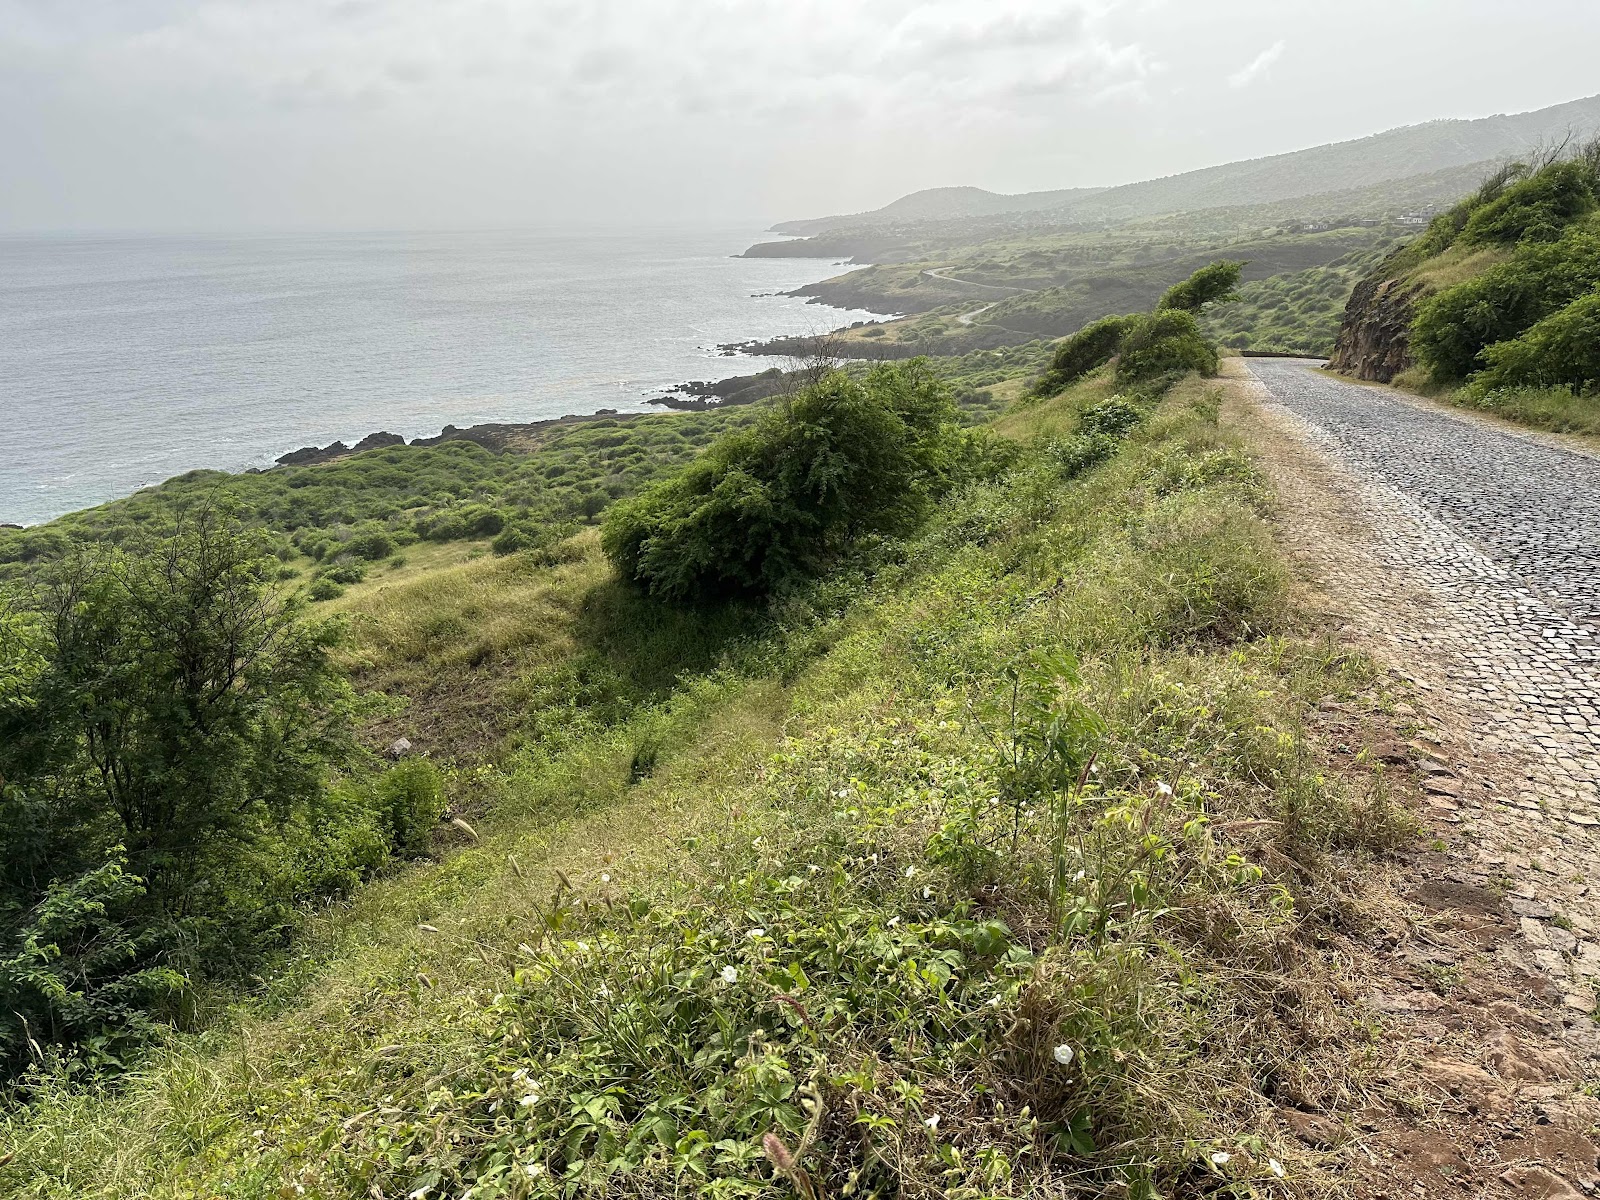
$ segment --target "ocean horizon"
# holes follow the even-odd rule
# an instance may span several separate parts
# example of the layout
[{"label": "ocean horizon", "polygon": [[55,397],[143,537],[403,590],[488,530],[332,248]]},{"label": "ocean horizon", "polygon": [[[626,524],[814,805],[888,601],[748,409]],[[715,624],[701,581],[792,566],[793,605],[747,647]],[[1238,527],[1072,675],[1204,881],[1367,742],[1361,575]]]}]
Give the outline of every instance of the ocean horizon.
[{"label": "ocean horizon", "polygon": [[819,307],[781,293],[839,272],[836,260],[735,258],[764,232],[753,223],[650,228],[357,233],[149,234],[14,234],[0,238],[0,402],[9,444],[0,478],[0,521],[28,525],[113,499],[194,469],[261,469],[299,447],[353,441],[380,430],[411,438],[433,436],[446,425],[533,421],[598,411],[651,411],[645,401],[684,381],[719,379],[765,369],[775,360],[719,354],[718,344],[817,332],[876,314]]}]

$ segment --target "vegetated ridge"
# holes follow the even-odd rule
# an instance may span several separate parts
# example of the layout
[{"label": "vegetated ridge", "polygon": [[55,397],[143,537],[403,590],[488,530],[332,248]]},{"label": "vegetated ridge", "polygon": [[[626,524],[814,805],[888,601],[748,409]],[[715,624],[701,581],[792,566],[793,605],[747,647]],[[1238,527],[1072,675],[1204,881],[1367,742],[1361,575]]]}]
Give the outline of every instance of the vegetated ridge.
[{"label": "vegetated ridge", "polygon": [[849,215],[781,222],[771,226],[773,232],[802,235],[842,226],[893,224],[906,221],[936,220],[1055,209],[1088,195],[1104,190],[1099,188],[1077,188],[1009,195],[997,194],[970,185],[926,189],[906,195],[879,209]]},{"label": "vegetated ridge", "polygon": [[1467,404],[1548,428],[1600,431],[1595,392],[1600,383],[1600,139],[1560,147],[1529,163],[1511,164],[1492,174],[1479,189],[1433,221],[1423,235],[1392,253],[1356,287],[1346,310],[1332,364],[1363,379],[1385,382],[1398,379]]},{"label": "vegetated ridge", "polygon": [[1510,155],[1519,155],[1542,142],[1560,141],[1574,132],[1600,128],[1599,95],[1528,112],[1469,120],[1447,119],[1393,129],[1361,138],[1117,186],[1003,196],[968,188],[944,188],[915,193],[871,213],[785,222],[773,228],[779,232],[812,233],[854,225],[955,218],[1010,212],[1045,212],[1061,222],[1121,220],[1245,204],[1261,204],[1365,187],[1454,168],[1473,167]]},{"label": "vegetated ridge", "polygon": [[[315,602],[274,566],[291,537],[253,528],[218,500],[147,530],[82,519],[59,551],[33,558],[0,616],[0,760],[8,818],[0,976],[8,1088],[0,1100],[0,1192],[38,1197],[724,1195],[879,1193],[1020,1196],[1061,1188],[1147,1195],[1312,1175],[1320,1168],[1276,1123],[1284,1092],[1335,1109],[1356,1093],[1343,1080],[1370,1035],[1315,948],[1363,921],[1341,892],[1409,836],[1382,776],[1335,771],[1306,721],[1331,696],[1373,704],[1371,671],[1321,638],[1290,606],[1261,481],[1205,381],[1219,361],[1196,316],[1233,292],[1238,264],[1218,264],[1171,288],[1158,305],[1056,349],[1036,382],[1009,368],[1009,408],[985,429],[963,425],[940,370],[914,363],[831,377],[775,403],[675,420],[738,419],[701,455],[605,511],[602,528],[504,555],[418,561]],[[421,679],[477,671],[526,735],[456,759],[467,739],[388,766],[351,749],[364,721],[402,719]],[[378,449],[284,479],[402,477],[408,455],[444,483],[451,459],[483,448]],[[117,796],[191,798],[208,767],[229,786],[180,824]],[[195,730],[213,692],[227,699],[228,762],[214,765]],[[344,679],[345,662],[391,686],[379,710]],[[311,726],[299,717],[319,687],[342,697]],[[232,684],[234,646],[272,647]],[[270,925],[233,925],[272,897]],[[240,618],[242,640],[202,636]],[[115,793],[95,765],[115,754]],[[305,612],[349,612],[347,628]]]},{"label": "vegetated ridge", "polygon": [[[960,200],[941,210],[939,192],[919,195],[914,218],[894,204],[864,223],[848,218],[825,219],[812,237],[751,248],[749,254],[842,255],[873,264],[797,290],[820,304],[869,307],[905,314],[901,319],[868,323],[844,336],[844,352],[871,359],[958,353],[1071,333],[1089,320],[1153,303],[1165,288],[1208,260],[1243,259],[1252,288],[1236,306],[1209,314],[1209,331],[1237,349],[1329,353],[1339,307],[1358,276],[1512,158],[1523,158],[1600,128],[1600,96],[1517,116],[1428,123],[1338,144],[1098,191],[1053,208],[1032,208],[1045,193],[1029,194],[1014,211],[958,214]],[[791,342],[781,339],[767,348],[786,354]],[[1263,280],[1280,275],[1300,276],[1266,285]]]}]

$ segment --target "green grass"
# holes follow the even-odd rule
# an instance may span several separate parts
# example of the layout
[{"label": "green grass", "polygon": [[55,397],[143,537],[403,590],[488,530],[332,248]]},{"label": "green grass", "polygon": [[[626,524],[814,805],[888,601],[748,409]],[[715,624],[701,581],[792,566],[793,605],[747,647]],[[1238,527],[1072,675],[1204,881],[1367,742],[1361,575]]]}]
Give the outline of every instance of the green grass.
[{"label": "green grass", "polygon": [[429,447],[398,447],[369,451],[330,463],[236,475],[218,471],[193,471],[121,499],[21,531],[0,531],[0,580],[23,578],[75,539],[127,544],[169,524],[179,512],[212,502],[234,506],[244,520],[272,532],[289,571],[304,576],[315,563],[330,563],[348,554],[345,547],[365,533],[384,532],[402,551],[419,540],[436,542],[485,541],[510,525],[540,534],[590,523],[613,500],[677,470],[719,434],[751,419],[749,408],[721,412],[645,415],[551,426],[518,439],[511,448],[494,452],[464,439]]},{"label": "green grass", "polygon": [[[1483,392],[1473,388],[1445,389],[1423,387],[1423,392],[1464,408],[1485,412],[1526,427],[1556,433],[1600,437],[1600,394],[1578,394],[1563,388],[1509,388]],[[1414,376],[1397,378],[1399,384],[1415,386],[1420,382]]]},{"label": "green grass", "polygon": [[[1276,1100],[1258,1080],[1336,1109],[1359,1027],[1337,1008],[1318,940],[1360,921],[1337,878],[1405,832],[1379,792],[1339,781],[1322,764],[1301,717],[1328,694],[1359,698],[1372,686],[1366,667],[1304,631],[1288,604],[1259,479],[1203,383],[1182,384],[1107,463],[1072,476],[1074,415],[1108,393],[1101,376],[1000,422],[1026,449],[1011,477],[955,497],[920,538],[876,554],[754,622],[737,614],[687,652],[688,631],[625,606],[587,553],[536,586],[562,612],[545,621],[531,592],[512,628],[556,630],[533,653],[555,663],[571,652],[655,687],[618,719],[529,744],[479,775],[479,841],[373,886],[322,917],[266,993],[199,1035],[176,1036],[116,1089],[47,1077],[0,1121],[0,1193],[36,1197],[362,1196],[781,1195],[812,1182],[824,1193],[978,1196],[1153,1188],[1182,1194],[1314,1177],[1315,1158],[1262,1132]],[[405,641],[433,601],[370,589],[345,601],[390,632],[371,670],[460,670],[455,642]],[[509,583],[493,562],[466,562],[439,607],[499,609]]]}]

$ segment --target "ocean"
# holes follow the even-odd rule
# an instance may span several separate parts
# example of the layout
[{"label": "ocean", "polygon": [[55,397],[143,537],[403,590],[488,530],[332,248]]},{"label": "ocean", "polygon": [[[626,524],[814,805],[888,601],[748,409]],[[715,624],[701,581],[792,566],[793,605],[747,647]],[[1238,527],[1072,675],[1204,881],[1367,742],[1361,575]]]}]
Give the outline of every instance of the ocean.
[{"label": "ocean", "polygon": [[180,237],[0,236],[0,522],[30,524],[111,499],[195,468],[267,467],[288,450],[387,431],[412,438],[485,421],[528,421],[611,408],[633,412],[674,383],[761,371],[778,360],[718,355],[717,344],[822,331],[872,314],[822,308],[775,294],[840,272],[831,260],[734,258],[762,232],[755,227]]}]

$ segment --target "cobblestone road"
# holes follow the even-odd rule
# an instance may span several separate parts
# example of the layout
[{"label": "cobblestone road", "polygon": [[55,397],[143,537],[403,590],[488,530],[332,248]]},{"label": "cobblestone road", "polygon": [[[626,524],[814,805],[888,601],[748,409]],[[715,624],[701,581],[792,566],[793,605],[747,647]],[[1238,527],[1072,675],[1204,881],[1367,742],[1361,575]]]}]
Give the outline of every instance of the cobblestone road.
[{"label": "cobblestone road", "polygon": [[[1454,410],[1326,376],[1310,360],[1246,360],[1264,424],[1316,453],[1296,462],[1293,449],[1280,451],[1275,471],[1291,525],[1303,524],[1301,553],[1322,569],[1330,595],[1428,695],[1429,707],[1455,714],[1450,763],[1460,781],[1441,782],[1431,798],[1461,829],[1465,877],[1506,887],[1523,925],[1522,955],[1563,987],[1573,1008],[1588,1008],[1600,970],[1600,529],[1600,458]],[[1341,498],[1343,525],[1320,512],[1330,491]],[[1312,484],[1297,477],[1327,468],[1327,481]]]}]

